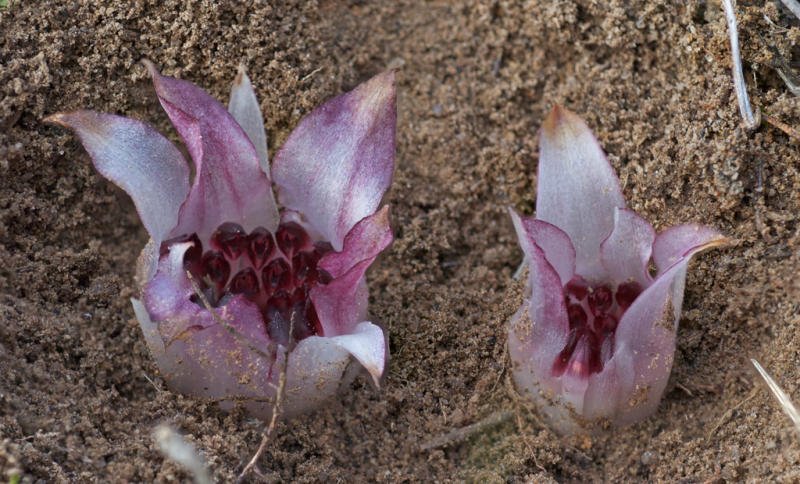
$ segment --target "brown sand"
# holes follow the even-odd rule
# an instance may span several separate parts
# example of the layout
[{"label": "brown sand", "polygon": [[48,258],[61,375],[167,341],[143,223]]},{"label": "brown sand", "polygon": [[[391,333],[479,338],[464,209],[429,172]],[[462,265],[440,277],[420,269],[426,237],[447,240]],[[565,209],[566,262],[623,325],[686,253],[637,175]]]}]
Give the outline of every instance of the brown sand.
[{"label": "brown sand", "polygon": [[[261,423],[166,392],[131,311],[134,261],[146,237],[126,196],[96,174],[72,134],[40,123],[47,113],[84,107],[147,119],[175,139],[138,60],[147,56],[169,74],[192,80],[224,100],[239,62],[246,62],[261,99],[273,152],[301,117],[317,104],[390,66],[400,67],[397,171],[390,199],[397,239],[391,251],[371,272],[372,314],[389,328],[393,357],[383,391],[375,392],[362,380],[330,408],[280,427],[261,464],[271,479],[310,481],[389,481],[656,480],[661,481],[800,480],[800,439],[749,366],[746,357],[757,357],[793,397],[799,398],[798,261],[800,194],[798,142],[765,123],[755,134],[743,131],[733,94],[726,27],[718,2],[579,1],[503,2],[278,2],[272,7],[218,6],[209,1],[83,2],[13,0],[0,13],[0,365],[0,481],[20,472],[24,481],[176,481],[188,477],[180,467],[164,460],[151,439],[151,427],[162,421],[176,426],[201,449],[217,480],[232,480],[258,445]],[[735,246],[699,256],[690,271],[672,379],[658,412],[641,424],[596,438],[558,439],[513,398],[508,382],[504,323],[520,302],[520,287],[510,279],[521,258],[505,209],[508,204],[533,213],[538,124],[556,101],[581,114],[594,129],[620,175],[629,204],[660,228],[691,220],[714,225],[738,241]],[[780,59],[797,59],[800,23],[771,1],[742,2],[738,9],[747,79],[754,105],[792,126],[800,121],[800,106],[771,67]],[[501,422],[448,445],[422,450],[423,444],[503,411]]]}]

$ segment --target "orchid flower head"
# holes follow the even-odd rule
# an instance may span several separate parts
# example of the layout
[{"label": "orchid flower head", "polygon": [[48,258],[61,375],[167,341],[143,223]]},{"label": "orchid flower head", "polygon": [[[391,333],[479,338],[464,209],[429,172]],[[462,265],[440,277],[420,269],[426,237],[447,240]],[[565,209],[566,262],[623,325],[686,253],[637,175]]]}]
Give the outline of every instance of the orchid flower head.
[{"label": "orchid flower head", "polygon": [[727,242],[724,236],[710,228],[693,224],[672,227],[657,234],[649,223],[627,207],[616,174],[589,128],[576,114],[556,105],[541,127],[535,218],[522,216],[510,208],[510,213],[529,271],[523,304],[510,320],[508,346],[518,389],[536,402],[555,430],[564,434],[595,430],[608,425],[628,425],[655,413],[672,367],[688,262],[695,253]]},{"label": "orchid flower head", "polygon": [[194,178],[180,150],[148,124],[131,118],[85,110],[52,115],[46,120],[74,130],[99,173],[130,194],[150,238],[139,258],[136,269],[140,296],[131,302],[149,348],[170,388],[183,394],[218,401],[225,409],[240,401],[254,416],[270,419],[281,372],[286,372],[283,415],[288,417],[314,409],[336,392],[352,359],[363,365],[378,385],[388,356],[385,332],[367,319],[368,292],[364,272],[392,241],[388,207],[379,204],[390,185],[394,167],[396,118],[394,72],[386,72],[319,106],[300,121],[271,162],[268,158],[267,138],[258,101],[244,68],[236,76],[227,108],[191,82],[161,75],[152,63],[145,61],[161,104],[181,138],[194,166]]}]

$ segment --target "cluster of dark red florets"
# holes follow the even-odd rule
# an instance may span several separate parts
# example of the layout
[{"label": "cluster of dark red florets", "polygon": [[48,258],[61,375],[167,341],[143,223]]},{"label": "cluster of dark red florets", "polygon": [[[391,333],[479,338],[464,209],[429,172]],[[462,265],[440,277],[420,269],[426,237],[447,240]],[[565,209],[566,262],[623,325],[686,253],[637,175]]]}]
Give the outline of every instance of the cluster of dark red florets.
[{"label": "cluster of dark red florets", "polygon": [[622,316],[642,291],[641,285],[633,281],[622,283],[614,290],[608,285],[591,286],[583,277],[575,275],[564,287],[564,294],[569,326],[567,342],[553,364],[553,375],[560,376],[568,371],[583,376],[602,371],[605,362],[613,355],[615,332]]},{"label": "cluster of dark red florets", "polygon": [[[215,306],[224,304],[228,298],[241,294],[259,307],[264,318],[270,338],[285,345],[291,339],[298,341],[312,335],[322,335],[322,330],[316,310],[309,296],[310,290],[318,284],[327,284],[331,279],[330,275],[316,266],[323,255],[333,249],[328,243],[314,243],[302,226],[294,222],[283,222],[273,234],[261,226],[248,233],[239,224],[228,222],[219,226],[210,239],[210,248],[204,251],[203,245],[198,236],[193,234],[170,239],[162,244],[161,251],[163,256],[172,244],[192,241],[194,245],[184,253],[184,266],[192,275],[211,304]],[[192,299],[200,303],[196,296]]]}]

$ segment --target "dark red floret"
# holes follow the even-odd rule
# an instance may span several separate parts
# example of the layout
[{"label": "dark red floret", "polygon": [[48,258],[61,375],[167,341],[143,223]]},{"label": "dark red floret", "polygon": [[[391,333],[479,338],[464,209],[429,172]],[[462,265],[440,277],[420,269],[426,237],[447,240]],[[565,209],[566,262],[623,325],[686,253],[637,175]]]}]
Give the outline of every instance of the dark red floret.
[{"label": "dark red floret", "polygon": [[642,287],[638,282],[631,281],[619,285],[617,289],[616,298],[617,303],[623,311],[630,307],[638,296],[642,293]]},{"label": "dark red floret", "polygon": [[247,234],[241,225],[230,222],[226,222],[219,226],[217,230],[211,235],[211,244],[217,250],[222,252],[228,259],[236,259],[246,250],[247,242]]}]

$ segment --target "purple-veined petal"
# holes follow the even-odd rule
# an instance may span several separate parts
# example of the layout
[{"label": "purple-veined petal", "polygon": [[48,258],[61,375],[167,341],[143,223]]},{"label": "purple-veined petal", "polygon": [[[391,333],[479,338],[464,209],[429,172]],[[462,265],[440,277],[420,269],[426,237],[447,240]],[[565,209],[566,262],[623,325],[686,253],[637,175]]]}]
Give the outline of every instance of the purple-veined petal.
[{"label": "purple-veined petal", "polygon": [[576,255],[576,272],[590,280],[602,275],[599,252],[601,243],[610,234],[614,224],[614,209],[626,207],[616,174],[606,158],[605,154],[590,130],[579,116],[556,105],[540,129],[540,147],[537,188],[536,217],[558,227],[567,233],[575,249]]},{"label": "purple-veined petal", "polygon": [[568,334],[568,320],[560,278],[556,271],[546,259],[542,249],[532,243],[529,263],[528,298],[509,323],[508,347],[511,359],[515,366],[514,376],[519,388],[530,395],[535,395],[539,389],[557,394],[561,392],[561,379],[553,377],[552,367],[556,357],[564,347]]},{"label": "purple-veined petal", "polygon": [[152,63],[144,61],[152,77],[159,101],[183,140],[196,168],[195,178],[187,199],[181,208],[177,228],[171,232],[175,235],[197,233],[201,240],[207,240],[210,234],[222,223],[232,221],[239,223],[248,231],[260,225],[273,231],[277,226],[277,215],[268,178],[261,168],[257,152],[247,135],[224,106],[201,89],[190,82],[161,75]]},{"label": "purple-veined petal", "polygon": [[654,229],[650,224],[632,210],[614,207],[614,227],[611,233],[601,246],[601,260],[609,279],[620,283],[630,280],[636,281],[643,287],[647,287],[651,280],[648,269],[648,264],[651,256],[653,244],[656,236]]},{"label": "purple-veined petal", "polygon": [[205,310],[189,299],[194,293],[191,283],[186,275],[183,262],[185,252],[194,244],[187,242],[174,244],[170,248],[169,253],[160,259],[156,273],[143,288],[143,302],[152,319],[159,322],[170,321],[161,325],[160,331],[166,342],[170,341],[178,335],[192,326],[201,325],[201,313]]},{"label": "purple-veined petal", "polygon": [[727,239],[717,231],[711,228],[697,224],[686,224],[668,228],[657,235],[653,247],[653,258],[659,273],[664,271],[700,246],[715,246],[727,243]]},{"label": "purple-veined petal", "polygon": [[[302,340],[289,355],[285,395],[284,414],[289,417],[320,407],[338,390],[343,381],[344,372],[354,357],[368,370],[376,381],[382,372],[385,361],[385,344],[382,331],[370,322],[362,322],[356,326],[354,333],[335,337],[312,336]],[[265,409],[268,415],[271,409]]]},{"label": "purple-veined petal", "polygon": [[130,118],[84,110],[67,113],[54,114],[45,120],[74,130],[89,154],[98,172],[124,190],[133,200],[143,224],[157,246],[163,241],[177,224],[179,210],[189,191],[189,168],[179,150],[167,139],[146,123]]},{"label": "purple-veined petal", "polygon": [[345,237],[342,252],[329,252],[319,261],[319,267],[328,272],[334,279],[343,275],[358,263],[367,259],[372,260],[387,247],[392,243],[393,237],[389,221],[389,206],[384,206],[381,210],[359,221]]},{"label": "purple-veined petal", "polygon": [[383,373],[386,361],[386,351],[387,347],[384,333],[381,328],[369,322],[361,322],[355,328],[353,333],[330,338],[330,340],[353,356],[370,374],[376,386],[380,387],[380,378]]},{"label": "purple-veined petal", "polygon": [[575,250],[567,234],[557,227],[549,223],[530,217],[521,216],[512,207],[509,210],[519,243],[525,255],[526,260],[530,259],[536,250],[536,245],[543,252],[546,259],[559,275],[563,287],[573,276],[575,272]]},{"label": "purple-veined petal", "polygon": [[[277,383],[275,345],[269,345],[258,308],[241,298],[236,298],[222,308],[215,308],[220,318],[227,323],[228,327],[216,322],[207,311],[196,325],[166,320],[157,323],[152,321],[152,316],[139,301],[134,301],[134,308],[149,347],[165,380],[172,389],[183,394],[220,400],[257,398],[270,399],[275,395],[270,383]],[[165,324],[171,327],[186,325],[187,329],[172,338],[165,338],[162,330]]]},{"label": "purple-veined petal", "polygon": [[617,424],[622,423],[617,420],[619,414],[624,413],[632,396],[636,394],[633,387],[635,379],[633,360],[634,356],[630,349],[617,343],[617,347],[614,356],[606,362],[601,372],[589,376],[588,384],[583,396],[582,406],[583,414],[587,419],[608,418]]},{"label": "purple-veined petal", "polygon": [[367,314],[368,292],[365,275],[367,269],[375,258],[371,258],[362,261],[353,266],[346,274],[334,279],[326,285],[318,285],[311,290],[309,296],[315,307],[325,336],[330,337],[352,333],[356,325],[366,319]]},{"label": "purple-veined petal", "polygon": [[657,277],[653,282],[634,302],[621,318],[615,337],[616,347],[612,361],[618,358],[620,352],[630,353],[633,371],[626,373],[634,379],[630,382],[618,382],[630,388],[625,397],[625,401],[618,402],[615,421],[621,424],[632,423],[654,412],[660,400],[670,374],[674,356],[676,334],[680,317],[687,268],[692,256],[701,251],[725,243],[725,238],[715,231],[709,231],[706,238],[695,240],[696,245],[687,249],[682,257]]},{"label": "purple-veined petal", "polygon": [[[243,65],[240,65],[232,87],[229,101],[228,110],[244,131],[256,149],[262,171],[270,180],[267,137],[259,104],[250,80]],[[270,187],[268,195],[267,205],[265,209],[268,213],[271,220],[279,221],[279,215],[273,192]],[[271,231],[276,227],[264,226]]]},{"label": "purple-veined petal", "polygon": [[281,206],[303,213],[310,223],[337,251],[341,251],[345,236],[357,222],[375,211],[391,182],[394,166],[396,118],[394,72],[388,71],[360,85],[353,90],[328,101],[303,118],[273,159],[271,170]]},{"label": "purple-veined petal", "polygon": [[256,149],[262,169],[269,176],[269,170],[267,146],[267,137],[259,104],[251,82],[244,66],[240,65],[232,87],[228,106],[228,110],[244,131]]}]

